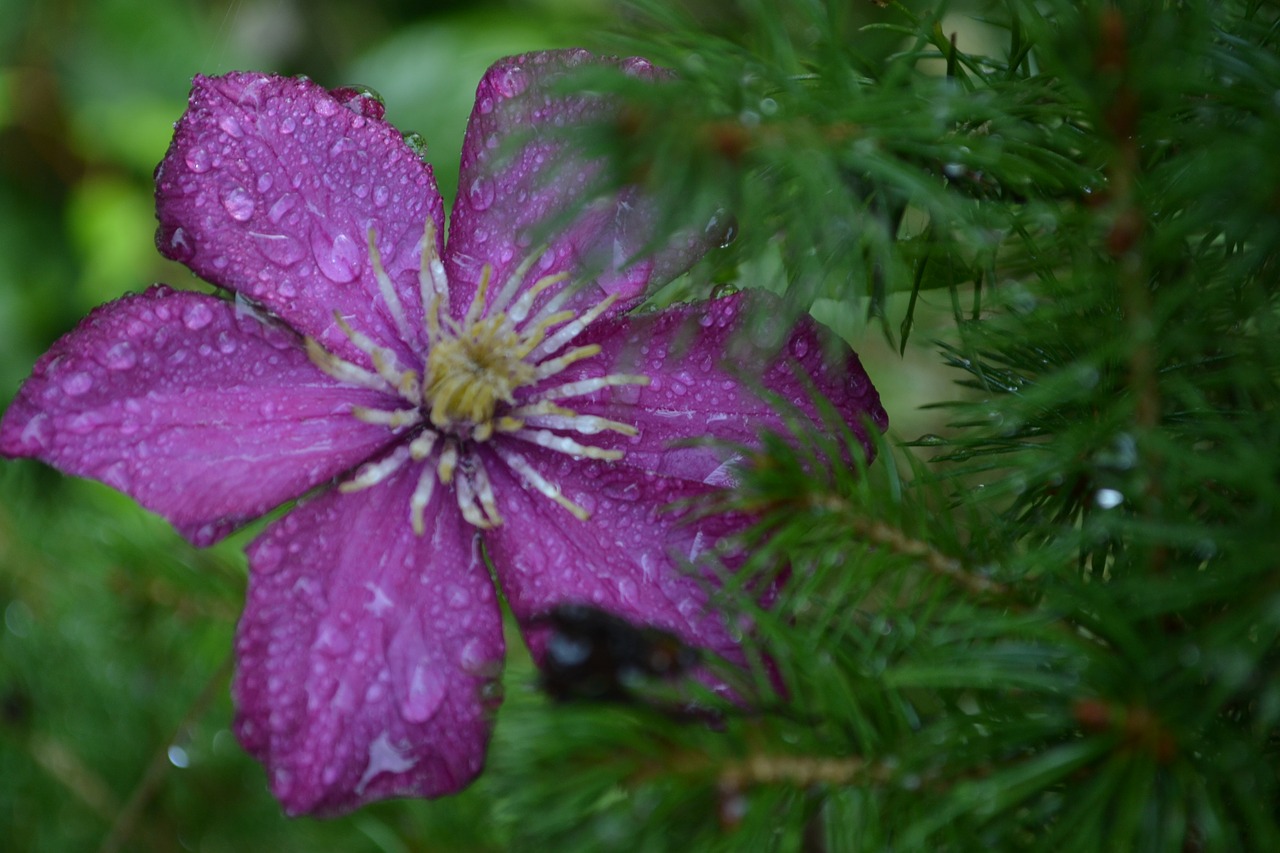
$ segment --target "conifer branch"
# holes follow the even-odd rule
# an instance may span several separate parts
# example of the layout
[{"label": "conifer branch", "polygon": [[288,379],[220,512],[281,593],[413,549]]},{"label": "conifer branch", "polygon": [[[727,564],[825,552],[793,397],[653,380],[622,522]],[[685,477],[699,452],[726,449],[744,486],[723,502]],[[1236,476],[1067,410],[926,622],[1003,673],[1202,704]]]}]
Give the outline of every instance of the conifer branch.
[{"label": "conifer branch", "polygon": [[833,758],[755,753],[742,759],[726,763],[719,768],[717,787],[723,794],[737,793],[755,785],[776,784],[787,784],[802,788],[817,785],[846,786],[862,781],[887,782],[893,775],[892,768],[882,763],[871,762],[859,757]]},{"label": "conifer branch", "polygon": [[973,573],[965,568],[961,561],[947,555],[926,541],[911,536],[903,530],[882,520],[866,517],[844,498],[831,494],[814,494],[808,498],[808,507],[838,514],[849,529],[870,544],[886,548],[894,553],[914,560],[931,573],[946,578],[973,593],[983,595],[1010,595],[1010,590],[1005,585]]}]

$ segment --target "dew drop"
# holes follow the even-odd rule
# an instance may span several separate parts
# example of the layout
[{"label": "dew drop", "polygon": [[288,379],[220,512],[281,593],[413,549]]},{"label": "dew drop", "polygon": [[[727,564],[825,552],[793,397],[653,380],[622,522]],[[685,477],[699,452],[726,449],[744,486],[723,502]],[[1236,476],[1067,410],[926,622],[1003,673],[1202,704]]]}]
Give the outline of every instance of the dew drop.
[{"label": "dew drop", "polygon": [[427,143],[424,137],[420,134],[416,132],[411,131],[403,134],[404,141],[419,159],[425,162],[428,156]]},{"label": "dew drop", "polygon": [[93,380],[89,373],[79,371],[68,375],[61,380],[60,384],[63,391],[70,396],[79,396],[88,392],[93,387]]},{"label": "dew drop", "polygon": [[197,174],[207,172],[211,166],[211,159],[209,154],[205,149],[197,147],[187,152],[185,159],[186,164],[191,171]]},{"label": "dew drop", "polygon": [[361,267],[360,251],[358,245],[347,234],[340,234],[331,240],[323,231],[316,231],[312,233],[311,243],[314,257],[321,272],[334,283],[343,284],[353,281]]},{"label": "dew drop", "polygon": [[605,483],[600,490],[601,494],[611,499],[629,502],[637,502],[641,496],[641,490],[635,482],[621,480]]},{"label": "dew drop", "polygon": [[520,66],[512,65],[501,70],[495,75],[494,84],[499,94],[506,98],[511,98],[520,94],[527,88],[528,82],[524,71]]},{"label": "dew drop", "polygon": [[257,178],[256,185],[259,192],[264,193],[270,190],[273,184],[273,176],[268,173],[264,173]]},{"label": "dew drop", "polygon": [[278,199],[268,210],[268,217],[274,224],[279,224],[290,211],[295,207],[298,202],[299,198],[296,194],[289,193]]},{"label": "dew drop", "polygon": [[213,318],[212,310],[202,302],[194,302],[183,309],[183,321],[185,326],[192,331],[197,331],[209,325]]},{"label": "dew drop", "polygon": [[477,637],[473,637],[464,644],[460,654],[460,662],[463,669],[470,673],[478,673],[487,668],[488,661],[483,642]]},{"label": "dew drop", "polygon": [[638,591],[636,583],[627,577],[618,582],[618,591],[620,598],[623,603],[631,604],[637,601],[638,595]]},{"label": "dew drop", "polygon": [[244,132],[238,120],[233,115],[225,114],[219,121],[219,127],[230,136],[234,138],[243,138]]},{"label": "dew drop", "polygon": [[317,651],[323,652],[335,657],[344,655],[351,650],[351,643],[347,635],[340,626],[327,621],[319,629],[312,648]]},{"label": "dew drop", "polygon": [[809,350],[809,342],[803,338],[797,338],[792,343],[791,349],[793,354],[796,358],[802,358],[808,354]]},{"label": "dew drop", "polygon": [[169,250],[167,254],[173,259],[179,262],[186,262],[194,256],[194,247],[183,228],[179,227],[174,230],[169,239]]},{"label": "dew drop", "polygon": [[492,180],[484,177],[478,177],[472,181],[468,193],[468,198],[471,208],[477,212],[487,210],[495,200],[495,188]]},{"label": "dew drop", "polygon": [[278,235],[255,233],[251,236],[264,257],[280,267],[289,267],[301,260],[305,255],[305,249],[298,241],[286,235]]},{"label": "dew drop", "polygon": [[490,114],[493,110],[493,102],[492,98],[486,96],[480,100],[479,105],[480,112],[483,114]]},{"label": "dew drop", "polygon": [[234,221],[245,222],[251,218],[255,209],[255,203],[251,195],[244,188],[236,187],[226,194],[223,199],[223,206]]},{"label": "dew drop", "polygon": [[401,714],[408,722],[421,723],[431,718],[442,702],[445,692],[445,684],[442,675],[426,660],[421,660],[415,666],[410,677],[407,690],[400,705]]},{"label": "dew drop", "polygon": [[137,356],[129,342],[121,341],[111,347],[105,354],[107,366],[114,370],[127,370],[133,367],[137,362]]},{"label": "dew drop", "polygon": [[336,101],[328,97],[318,99],[313,105],[313,110],[322,117],[330,117],[336,114],[341,107]]},{"label": "dew drop", "polygon": [[637,76],[650,72],[653,68],[652,63],[641,57],[630,57],[621,62],[621,67],[624,73],[633,76]]},{"label": "dew drop", "polygon": [[296,122],[294,118],[290,117],[286,117],[280,124],[280,132],[287,135],[293,133],[296,128]]},{"label": "dew drop", "polygon": [[460,610],[465,609],[470,605],[470,596],[466,589],[460,586],[455,586],[450,589],[448,596],[449,604],[453,607]]},{"label": "dew drop", "polygon": [[275,571],[281,565],[285,552],[275,540],[264,540],[260,546],[255,549],[252,555],[252,566],[255,572],[268,573]]},{"label": "dew drop", "polygon": [[92,433],[101,425],[101,418],[95,413],[89,412],[79,414],[75,416],[68,421],[67,426],[73,433],[80,435],[87,435]]},{"label": "dew drop", "polygon": [[104,483],[111,487],[121,491],[126,491],[131,486],[131,480],[126,462],[121,461],[113,464],[106,469],[102,474],[101,478]]},{"label": "dew drop", "polygon": [[373,198],[374,202],[377,207],[384,207],[387,203],[389,199],[389,189],[384,185],[377,185],[373,191]]}]

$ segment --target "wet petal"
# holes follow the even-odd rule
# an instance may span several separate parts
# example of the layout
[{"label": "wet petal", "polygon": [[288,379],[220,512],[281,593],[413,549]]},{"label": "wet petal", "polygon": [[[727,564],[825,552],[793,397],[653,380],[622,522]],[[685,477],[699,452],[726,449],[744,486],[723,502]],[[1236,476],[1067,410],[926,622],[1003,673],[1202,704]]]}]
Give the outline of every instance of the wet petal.
[{"label": "wet petal", "polygon": [[503,652],[500,610],[472,528],[462,521],[448,489],[436,489],[423,537],[415,536],[408,522],[408,505],[419,473],[411,467],[370,489],[345,494],[335,490],[302,504],[267,530],[250,548],[251,573],[247,606],[236,636],[238,668],[232,691],[237,705],[236,732],[245,748],[266,765],[273,791],[289,813],[337,814],[375,800],[397,796],[439,796],[459,790],[477,774],[483,764]]},{"label": "wet petal", "polygon": [[[668,504],[706,494],[708,487],[607,463],[578,460],[536,448],[519,448],[545,478],[559,486],[567,498],[593,513],[588,521],[580,521],[544,496],[527,488],[505,464],[488,466],[505,520],[503,525],[485,533],[486,544],[509,604],[522,624],[564,602],[590,603],[632,622],[659,627],[676,634],[687,643],[735,658],[738,650],[718,614],[708,608],[707,579],[690,574],[690,564],[743,521],[720,517],[693,521],[681,513],[662,510]],[[536,629],[528,636],[536,658],[541,658],[546,636]]]},{"label": "wet petal", "polygon": [[430,169],[420,161],[394,128],[341,89],[336,98],[311,81],[249,73],[236,73],[214,78],[196,76],[188,109],[176,126],[173,142],[157,171],[158,249],[209,281],[248,296],[345,359],[363,359],[335,324],[334,311],[341,312],[356,328],[407,357],[420,342],[402,346],[394,315],[381,296],[367,246],[368,229],[374,229],[381,258],[410,319],[423,316],[417,278],[427,216],[442,234],[443,206]]},{"label": "wet petal", "polygon": [[[503,59],[490,68],[480,83],[463,145],[458,197],[453,206],[446,260],[455,308],[469,304],[485,264],[492,266],[495,285],[504,284],[522,262],[531,261],[524,283],[560,273],[599,273],[595,283],[569,304],[581,308],[598,302],[607,293],[618,293],[617,312],[636,302],[644,293],[685,270],[708,248],[698,240],[677,239],[666,249],[626,266],[650,242],[655,215],[649,202],[634,191],[593,203],[546,245],[532,243],[547,238],[538,232],[575,208],[599,171],[600,163],[566,153],[564,128],[603,120],[618,108],[616,103],[591,94],[566,96],[555,91],[556,81],[573,68],[591,64],[614,66],[642,79],[660,79],[665,73],[641,59],[598,58],[581,49],[526,54]],[[519,139],[517,151],[505,148]]]},{"label": "wet petal", "polygon": [[387,443],[387,430],[354,421],[351,405],[377,406],[382,395],[340,386],[310,363],[297,337],[217,298],[158,287],[97,308],[80,326],[57,342],[39,361],[0,423],[0,452],[11,457],[35,457],[69,474],[97,479],[128,494],[171,521],[185,537],[202,546],[361,461]]},{"label": "wet petal", "polygon": [[785,313],[774,296],[760,292],[746,292],[704,303],[674,305],[664,311],[632,317],[614,317],[589,328],[574,344],[599,343],[601,355],[578,363],[554,378],[557,385],[608,371],[649,375],[650,385],[622,385],[560,402],[580,413],[636,426],[640,434],[629,437],[606,431],[591,437],[592,445],[625,451],[621,463],[670,476],[722,486],[732,483],[732,459],[717,447],[669,447],[677,439],[711,438],[752,445],[764,429],[787,429],[774,403],[758,394],[760,386],[794,405],[820,425],[806,380],[831,402],[841,419],[861,436],[869,457],[872,451],[863,420],[868,418],[882,431],[888,422],[877,392],[853,351],[806,315],[788,331],[781,323]]}]

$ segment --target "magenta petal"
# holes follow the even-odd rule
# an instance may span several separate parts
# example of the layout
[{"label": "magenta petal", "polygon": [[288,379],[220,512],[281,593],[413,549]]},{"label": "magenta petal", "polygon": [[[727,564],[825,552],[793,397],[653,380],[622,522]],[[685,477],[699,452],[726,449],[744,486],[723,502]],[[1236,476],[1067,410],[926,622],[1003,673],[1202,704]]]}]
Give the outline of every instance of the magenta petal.
[{"label": "magenta petal", "polygon": [[367,458],[388,442],[386,429],[357,422],[350,413],[352,404],[378,405],[381,395],[340,386],[310,363],[297,338],[217,298],[160,287],[97,308],[79,327],[58,341],[39,361],[0,423],[0,450],[5,456],[38,458],[67,473],[97,479],[134,497],[144,506],[164,516],[195,544],[209,544],[239,525]]},{"label": "magenta petal", "polygon": [[439,796],[459,790],[480,771],[491,726],[488,709],[496,700],[495,679],[500,675],[503,646],[500,611],[473,529],[463,522],[449,491],[439,487],[426,511],[426,535],[415,536],[408,521],[408,505],[419,472],[408,469],[369,489],[348,494],[332,491],[302,505],[273,525],[250,547],[251,573],[248,600],[237,634],[238,668],[232,691],[237,705],[236,732],[245,748],[267,765],[272,790],[289,813],[337,814],[371,801],[396,796]]},{"label": "magenta petal", "polygon": [[[667,504],[706,494],[707,486],[661,477],[623,466],[579,460],[535,448],[520,451],[569,498],[594,514],[586,523],[578,520],[539,493],[525,488],[507,466],[495,464],[488,467],[502,505],[504,525],[485,533],[486,544],[506,596],[515,615],[528,630],[531,619],[564,602],[589,603],[636,623],[656,626],[672,632],[690,644],[736,658],[737,648],[718,614],[709,608],[704,580],[688,574],[688,564],[733,530],[742,521],[721,517],[692,521],[685,513],[662,511]],[[535,630],[528,638],[535,657],[541,659],[545,637]]]},{"label": "magenta petal", "polygon": [[[593,63],[615,67],[644,79],[658,79],[665,74],[644,60],[595,57],[583,49],[534,53],[503,59],[491,67],[479,85],[463,146],[458,195],[453,207],[446,261],[456,309],[468,305],[485,265],[492,266],[494,281],[501,285],[525,259],[534,261],[525,283],[562,272],[598,274],[595,287],[587,288],[570,306],[595,304],[607,293],[618,294],[617,312],[636,302],[647,291],[687,269],[707,247],[694,240],[678,240],[662,251],[650,252],[627,266],[651,242],[655,215],[650,204],[635,191],[594,203],[560,231],[545,247],[531,241],[547,238],[538,231],[575,209],[602,164],[567,153],[565,128],[605,120],[619,105],[594,94],[568,95],[555,91],[556,82],[567,70]],[[520,147],[513,152],[507,148],[518,139]]]},{"label": "magenta petal", "polygon": [[813,403],[813,389],[825,397],[862,440],[869,458],[873,451],[864,420],[883,430],[888,421],[877,392],[854,352],[806,315],[791,330],[743,328],[749,319],[771,320],[785,315],[775,296],[753,291],[698,304],[677,304],[661,312],[632,317],[614,317],[592,326],[574,343],[598,343],[603,349],[597,359],[583,360],[555,378],[558,384],[599,373],[598,359],[613,372],[645,374],[652,380],[648,386],[621,386],[565,402],[579,413],[597,415],[636,426],[640,434],[634,438],[606,432],[592,437],[592,445],[625,451],[620,464],[717,486],[732,484],[731,462],[721,447],[671,447],[672,442],[685,439],[712,438],[740,444],[755,444],[762,430],[786,431],[787,427],[775,402],[761,396],[760,391],[772,392],[799,409],[821,428],[822,421]]},{"label": "magenta petal", "polygon": [[337,98],[308,80],[236,72],[215,78],[196,76],[188,109],[176,126],[173,142],[156,172],[159,250],[209,281],[247,296],[346,359],[363,360],[334,322],[334,311],[355,319],[360,330],[408,357],[422,344],[420,339],[406,341],[380,294],[367,246],[368,232],[373,229],[384,266],[399,295],[414,338],[418,338],[422,311],[418,282],[422,236],[429,216],[439,236],[443,233],[443,205],[431,173],[392,127],[343,89]]}]

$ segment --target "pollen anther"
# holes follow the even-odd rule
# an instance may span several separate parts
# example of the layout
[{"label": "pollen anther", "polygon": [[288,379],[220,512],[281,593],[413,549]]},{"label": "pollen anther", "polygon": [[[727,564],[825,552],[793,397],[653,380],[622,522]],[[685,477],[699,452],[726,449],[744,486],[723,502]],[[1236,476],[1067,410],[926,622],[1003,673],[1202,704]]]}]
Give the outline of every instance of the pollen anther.
[{"label": "pollen anther", "polygon": [[[581,313],[565,308],[567,290],[541,297],[568,277],[562,273],[540,278],[515,297],[533,261],[527,257],[505,282],[493,300],[489,300],[493,269],[482,267],[474,294],[462,317],[450,313],[449,286],[438,252],[435,224],[429,219],[424,228],[419,284],[427,349],[421,372],[400,365],[393,350],[354,328],[336,311],[335,324],[374,370],[331,355],[315,340],[307,339],[308,354],[320,369],[341,382],[393,394],[409,405],[397,407],[352,406],[352,414],[360,421],[399,430],[412,427],[407,442],[378,461],[364,465],[339,488],[351,492],[380,483],[411,461],[424,464],[409,502],[410,519],[416,535],[425,533],[426,511],[437,483],[452,487],[462,518],[479,529],[500,526],[503,520],[481,448],[489,448],[525,484],[584,521],[591,513],[570,499],[509,444],[515,438],[573,458],[613,461],[624,457],[623,450],[584,444],[571,437],[613,432],[629,437],[639,433],[633,425],[601,416],[582,413],[557,402],[594,393],[614,386],[650,384],[647,375],[612,373],[576,379],[536,391],[538,384],[602,353],[598,343],[568,347],[618,300],[613,293]],[[401,341],[411,349],[421,344],[421,332],[414,333],[394,284],[383,266],[372,229],[367,246],[379,292]]]}]

